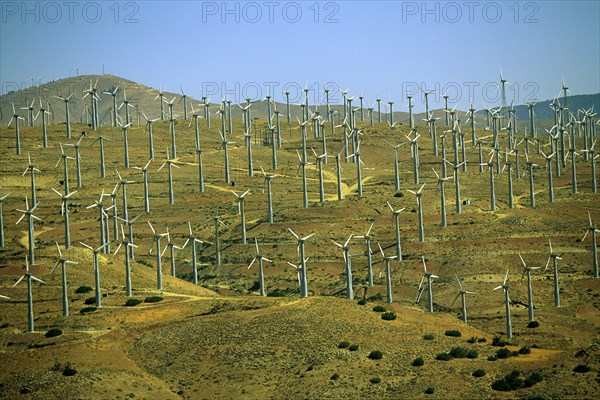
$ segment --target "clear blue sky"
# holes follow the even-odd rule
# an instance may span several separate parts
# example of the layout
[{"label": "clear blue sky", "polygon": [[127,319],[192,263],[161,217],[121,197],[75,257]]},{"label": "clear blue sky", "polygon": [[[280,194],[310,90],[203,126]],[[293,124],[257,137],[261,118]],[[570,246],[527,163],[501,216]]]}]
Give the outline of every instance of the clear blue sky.
[{"label": "clear blue sky", "polygon": [[[203,89],[216,102],[228,92],[229,99],[237,102],[244,97],[263,98],[270,87],[280,102],[282,89],[289,89],[294,100],[298,100],[296,93],[307,84],[320,94],[311,94],[311,104],[321,96],[324,81],[358,96],[362,91],[369,105],[374,101],[376,92],[387,101],[389,95],[395,103],[394,111],[407,110],[402,101],[420,85],[437,91],[430,98],[431,108],[443,106],[442,91],[447,90],[451,103],[465,110],[472,95],[476,108],[501,104],[496,89],[500,65],[507,81],[507,99],[519,104],[535,98],[542,100],[554,97],[560,90],[562,74],[572,94],[600,93],[600,1],[590,1],[475,1],[471,2],[365,1],[300,2],[286,1],[228,2],[215,1],[41,2],[3,1],[0,28],[0,78],[2,95],[16,86],[30,86],[32,76],[42,82],[74,75],[78,66],[80,75],[106,72],[169,91],[178,91],[181,84],[187,93],[199,98]],[[423,98],[419,94],[415,99],[416,111],[424,110]]]}]

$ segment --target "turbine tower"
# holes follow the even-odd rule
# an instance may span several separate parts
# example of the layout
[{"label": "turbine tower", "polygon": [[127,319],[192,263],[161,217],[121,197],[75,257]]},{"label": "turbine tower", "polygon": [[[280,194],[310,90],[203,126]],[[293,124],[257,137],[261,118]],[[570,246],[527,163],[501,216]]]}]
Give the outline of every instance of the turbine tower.
[{"label": "turbine tower", "polygon": [[105,248],[107,244],[102,245],[96,249],[82,242],[78,242],[83,246],[93,252],[93,257],[94,274],[95,282],[95,301],[96,307],[101,307],[101,299],[100,278],[98,260],[98,253]]},{"label": "turbine tower", "polygon": [[73,95],[74,94],[72,94],[67,97],[55,96],[59,99],[62,100],[65,104],[65,114],[66,128],[67,138],[70,139],[71,137],[71,128],[70,119],[69,104]]},{"label": "turbine tower", "polygon": [[9,193],[2,196],[0,198],[0,248],[4,248],[5,244],[4,232],[3,215],[3,204],[6,199],[10,196],[10,193]]},{"label": "turbine tower", "polygon": [[507,338],[512,339],[513,337],[512,332],[512,328],[510,310],[510,305],[511,301],[509,295],[510,285],[507,284],[509,270],[507,270],[503,283],[503,284],[492,290],[503,289],[505,297],[506,324]]},{"label": "turbine tower", "polygon": [[13,287],[17,286],[23,279],[27,279],[27,293],[28,315],[28,332],[30,333],[34,332],[34,321],[33,310],[32,287],[32,281],[36,281],[43,284],[45,282],[38,278],[32,275],[29,270],[29,263],[26,255],[26,262],[25,266],[26,270],[25,274],[19,278]]},{"label": "turbine tower", "polygon": [[263,261],[271,262],[272,263],[273,261],[265,257],[261,254],[258,245],[257,240],[255,237],[256,255],[251,262],[248,267],[249,270],[257,259],[258,260],[259,274],[260,296],[266,296],[264,277]]},{"label": "turbine tower", "polygon": [[523,270],[521,278],[521,284],[524,276],[527,276],[528,296],[528,309],[529,321],[531,322],[535,320],[534,315],[534,310],[532,293],[531,276],[531,271],[536,270],[541,268],[539,267],[531,267],[527,266],[520,253],[519,252],[519,257],[523,265]]},{"label": "turbine tower", "polygon": [[595,278],[599,278],[598,258],[597,253],[597,240],[596,233],[600,232],[594,225],[591,218],[589,211],[588,210],[589,225],[584,236],[581,241],[583,242],[589,233],[591,232],[592,244],[592,249],[593,267],[592,271]]},{"label": "turbine tower", "polygon": [[345,264],[346,279],[347,295],[348,299],[353,300],[354,298],[352,277],[351,266],[351,258],[349,252],[349,243],[352,238],[351,234],[343,244],[333,241],[334,244],[339,247],[343,250],[343,256]]},{"label": "turbine tower", "polygon": [[305,256],[305,242],[316,233],[310,234],[304,237],[300,237],[294,232],[289,228],[288,229],[296,239],[298,243],[298,253],[300,257],[300,266],[298,267],[300,276],[299,278],[300,282],[300,295],[304,298],[308,297],[308,284],[306,268],[306,262],[307,258]]},{"label": "turbine tower", "polygon": [[52,276],[60,263],[61,267],[62,287],[62,294],[63,316],[65,317],[69,316],[69,311],[67,293],[66,265],[69,264],[75,265],[79,263],[66,259],[62,254],[60,248],[57,242],[55,242],[59,257],[51,271]]},{"label": "turbine tower", "polygon": [[385,263],[386,273],[386,283],[387,303],[392,305],[392,298],[391,277],[391,271],[390,264],[391,260],[396,259],[398,256],[385,256],[385,255],[381,246],[378,241],[378,245],[382,258],[382,263]]},{"label": "turbine tower", "polygon": [[392,213],[392,220],[395,225],[394,230],[395,228],[396,248],[396,254],[398,261],[402,261],[402,253],[400,239],[400,231],[399,214],[406,208],[402,208],[397,210],[394,210],[393,208],[388,201],[387,204],[390,209]]},{"label": "turbine tower", "polygon": [[562,259],[559,254],[555,253],[552,248],[551,240],[549,237],[549,246],[550,252],[548,260],[544,270],[548,268],[551,259],[553,263],[553,272],[554,294],[555,306],[560,308],[560,293],[559,289],[558,268],[558,260]]},{"label": "turbine tower", "polygon": [[407,190],[416,196],[418,207],[419,229],[419,240],[420,242],[424,242],[424,230],[423,219],[422,196],[422,191],[425,185],[425,182],[416,192],[411,190]]},{"label": "turbine tower", "polygon": [[250,191],[250,190],[245,191],[243,194],[239,195],[232,190],[231,192],[236,196],[236,200],[238,204],[238,210],[240,215],[241,231],[241,236],[242,244],[246,244],[246,225],[244,207],[246,196]]},{"label": "turbine tower", "polygon": [[11,119],[8,124],[9,127],[12,122],[14,119],[15,125],[16,149],[16,154],[19,155],[21,154],[20,137],[19,120],[24,120],[24,118],[19,116],[16,112],[14,105],[15,104],[12,104],[13,110],[13,115]]},{"label": "turbine tower", "polygon": [[149,254],[151,254],[153,248],[155,248],[156,254],[157,283],[157,290],[163,290],[162,283],[162,262],[161,258],[162,256],[162,252],[160,242],[161,238],[167,236],[169,233],[157,233],[150,222],[151,221],[147,221],[148,224],[152,232],[153,240],[152,238],[152,243],[149,250]]},{"label": "turbine tower", "polygon": [[469,294],[479,294],[475,292],[466,291],[464,290],[458,277],[458,276],[455,275],[459,288],[459,292],[455,298],[454,299],[450,307],[452,307],[458,298],[460,297],[461,299],[462,319],[465,324],[467,324],[467,318],[466,299],[466,295]]},{"label": "turbine tower", "polygon": [[31,265],[35,265],[34,250],[34,232],[33,219],[40,221],[42,220],[33,214],[37,207],[39,203],[33,204],[31,209],[29,208],[28,201],[27,197],[25,197],[25,203],[26,205],[25,210],[16,209],[23,214],[17,221],[16,224],[19,224],[27,215],[28,223],[28,233],[29,255],[29,260],[31,260]]},{"label": "turbine tower", "polygon": [[170,206],[175,204],[174,199],[173,183],[172,174],[172,166],[177,167],[175,168],[180,168],[179,166],[174,163],[172,159],[169,159],[169,155],[168,148],[167,146],[166,156],[167,156],[166,162],[161,165],[157,171],[159,171],[166,165],[167,165],[168,175],[168,182],[169,188],[168,186],[169,194],[169,202]]},{"label": "turbine tower", "polygon": [[77,191],[72,192],[67,195],[62,194],[52,187],[51,190],[55,192],[62,200],[61,210],[61,214],[64,219],[65,241],[65,249],[70,249],[70,240],[69,217],[69,210],[68,201]]},{"label": "turbine tower", "polygon": [[432,168],[433,171],[436,176],[437,180],[438,180],[436,188],[436,194],[439,189],[440,193],[440,199],[441,203],[440,207],[441,219],[441,227],[447,227],[446,207],[445,200],[445,195],[444,186],[445,182],[453,178],[454,177],[441,178],[436,171]]},{"label": "turbine tower", "polygon": [[428,302],[428,311],[433,314],[433,308],[432,285],[432,280],[440,277],[427,271],[426,264],[423,255],[422,257],[424,272],[421,281],[418,288],[418,294],[417,298],[416,303],[419,303],[422,294],[425,289],[423,285],[423,281],[427,278]]},{"label": "turbine tower", "polygon": [[374,221],[370,226],[365,235],[355,236],[355,238],[360,239],[365,239],[366,249],[367,262],[368,272],[368,283],[369,287],[373,287],[373,281],[372,260],[372,256],[371,243],[372,237],[370,234],[374,224]]},{"label": "turbine tower", "polygon": [[133,243],[131,239],[126,237],[124,233],[123,225],[121,225],[121,241],[115,251],[114,255],[116,256],[121,247],[124,246],[124,252],[126,273],[125,275],[126,283],[125,285],[127,298],[132,296],[131,272],[130,259],[130,253],[129,248],[131,247],[138,248]]}]

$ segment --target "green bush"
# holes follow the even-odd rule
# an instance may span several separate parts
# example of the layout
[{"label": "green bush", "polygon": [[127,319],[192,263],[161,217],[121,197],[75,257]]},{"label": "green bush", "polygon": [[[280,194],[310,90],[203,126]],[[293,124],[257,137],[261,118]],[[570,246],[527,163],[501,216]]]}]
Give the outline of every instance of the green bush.
[{"label": "green bush", "polygon": [[477,339],[476,337],[471,337],[471,338],[467,340],[467,343],[473,344],[476,343]]},{"label": "green bush", "polygon": [[343,349],[345,349],[349,347],[350,346],[350,342],[346,341],[343,341],[338,344],[338,348]]},{"label": "green bush", "polygon": [[492,346],[503,347],[509,344],[509,342],[502,340],[500,336],[494,336],[492,343]]},{"label": "green bush", "polygon": [[586,373],[590,371],[590,367],[589,367],[586,365],[582,365],[580,364],[573,368],[573,371],[579,373]]},{"label": "green bush", "polygon": [[61,373],[65,376],[72,376],[76,374],[77,372],[77,370],[71,367],[71,365],[67,363],[64,368],[63,372]]},{"label": "green bush", "polygon": [[366,305],[367,302],[366,299],[362,299],[358,300],[358,305]]},{"label": "green bush", "polygon": [[355,344],[353,344],[348,347],[349,352],[350,351],[355,351],[359,349],[359,345]]},{"label": "green bush", "polygon": [[83,294],[91,292],[93,290],[92,287],[88,286],[81,286],[76,289],[75,293],[79,294]]},{"label": "green bush", "polygon": [[479,343],[483,343],[487,342],[487,340],[484,336],[484,338],[480,338],[476,341]]},{"label": "green bush", "polygon": [[422,357],[419,357],[412,361],[412,366],[422,366],[424,365],[424,361]]},{"label": "green bush", "polygon": [[382,358],[382,352],[378,350],[373,350],[368,356],[368,358],[374,360],[378,360]]},{"label": "green bush", "polygon": [[396,197],[400,198],[404,196],[403,192],[399,191],[398,191],[394,193],[394,197]]},{"label": "green bush", "polygon": [[423,337],[424,340],[434,340],[435,336],[432,334],[425,334]]},{"label": "green bush", "polygon": [[372,384],[376,384],[380,383],[381,379],[377,377],[374,377],[369,380]]},{"label": "green bush", "polygon": [[138,299],[131,298],[126,300],[125,306],[132,307],[130,306],[135,306],[141,303],[142,301]]},{"label": "green bush", "polygon": [[379,313],[387,311],[386,310],[386,308],[380,305],[373,307],[372,311],[377,312]]},{"label": "green bush", "polygon": [[286,293],[285,292],[280,290],[281,289],[275,289],[272,291],[267,293],[267,297],[285,297],[286,295]]},{"label": "green bush", "polygon": [[52,328],[48,330],[45,335],[46,338],[50,338],[62,335],[63,333],[61,329],[57,328]]},{"label": "green bush", "polygon": [[87,305],[95,304],[96,300],[95,297],[89,297],[84,300],[84,304]]},{"label": "green bush", "polygon": [[539,322],[537,321],[530,321],[527,326],[529,328],[535,328],[539,327]]},{"label": "green bush", "polygon": [[80,310],[80,314],[85,314],[89,313],[94,312],[97,310],[97,307],[93,306],[89,307],[86,307]]},{"label": "green bush", "polygon": [[448,361],[453,359],[453,356],[449,353],[440,353],[436,355],[435,359],[438,360],[444,361]]},{"label": "green bush", "polygon": [[518,350],[518,354],[529,354],[531,353],[531,349],[525,345]]},{"label": "green bush", "polygon": [[461,337],[461,332],[457,330],[449,330],[445,331],[445,333],[446,336],[455,337]]},{"label": "green bush", "polygon": [[397,317],[395,312],[386,312],[382,314],[381,317],[384,320],[389,320],[387,321],[394,320],[397,318]]},{"label": "green bush", "polygon": [[486,372],[482,369],[476,369],[472,374],[473,377],[482,377],[486,375]]},{"label": "green bush", "polygon": [[337,380],[339,378],[339,374],[337,373],[335,373],[331,375],[330,380]]},{"label": "green bush", "polygon": [[146,297],[144,300],[144,302],[149,303],[154,303],[159,302],[163,300],[163,297],[159,296],[149,296],[151,297]]},{"label": "green bush", "polygon": [[508,358],[512,356],[512,351],[504,347],[499,349],[496,352],[496,357],[499,359],[504,359]]},{"label": "green bush", "polygon": [[433,394],[435,390],[433,387],[429,387],[425,390],[425,394]]},{"label": "green bush", "polygon": [[492,355],[488,356],[487,360],[490,361],[497,361],[497,359],[498,359],[496,355]]},{"label": "green bush", "polygon": [[500,391],[508,391],[531,387],[537,383],[542,381],[543,379],[542,375],[538,372],[532,372],[529,376],[523,379],[519,370],[514,370],[501,379],[497,380],[492,383],[492,389]]}]

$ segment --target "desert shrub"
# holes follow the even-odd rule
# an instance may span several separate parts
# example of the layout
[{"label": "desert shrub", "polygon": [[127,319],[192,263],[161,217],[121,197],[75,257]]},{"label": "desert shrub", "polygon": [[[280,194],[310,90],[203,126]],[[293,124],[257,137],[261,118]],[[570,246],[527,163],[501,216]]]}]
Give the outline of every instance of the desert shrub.
[{"label": "desert shrub", "polygon": [[542,375],[538,372],[534,370],[523,382],[523,387],[526,388],[531,387],[537,383],[541,382],[543,379]]},{"label": "desert shrub", "polygon": [[367,301],[366,299],[361,299],[357,301],[358,305],[366,305]]},{"label": "desert shrub", "polygon": [[381,379],[377,377],[375,377],[368,380],[373,384],[377,384],[381,382]]},{"label": "desert shrub", "polygon": [[387,311],[386,310],[386,308],[380,305],[373,307],[372,311],[377,312],[379,313]]},{"label": "desert shrub", "polygon": [[504,359],[508,358],[512,356],[512,351],[511,351],[508,349],[503,347],[503,348],[497,350],[496,353],[496,357],[499,359]]},{"label": "desert shrub", "polygon": [[330,380],[337,380],[339,378],[339,374],[337,373],[335,373],[331,375]]},{"label": "desert shrub", "polygon": [[423,337],[424,340],[434,340],[434,337],[436,337],[432,334],[425,334]]},{"label": "desert shrub", "polygon": [[453,356],[449,353],[440,353],[436,355],[435,359],[438,360],[444,361],[448,361],[453,359]]},{"label": "desert shrub", "polygon": [[461,332],[457,330],[449,330],[445,331],[445,333],[446,336],[455,337],[459,337],[461,336]]},{"label": "desert shrub", "polygon": [[138,299],[131,298],[126,300],[125,306],[135,306],[141,303],[142,301]]},{"label": "desert shrub", "polygon": [[531,349],[525,345],[518,350],[518,354],[529,354],[531,353]]},{"label": "desert shrub", "polygon": [[96,300],[95,297],[89,297],[84,300],[84,304],[87,305],[95,304]]},{"label": "desert shrub", "polygon": [[286,295],[286,293],[285,292],[280,290],[281,289],[275,289],[272,291],[267,293],[267,297],[285,297]]},{"label": "desert shrub", "polygon": [[151,297],[146,297],[144,300],[144,302],[148,303],[152,303],[159,302],[163,300],[163,297],[159,296],[149,296]]},{"label": "desert shrub", "polygon": [[535,328],[539,327],[539,322],[537,321],[530,321],[527,326],[529,328]]},{"label": "desert shrub", "polygon": [[368,358],[374,360],[378,360],[382,358],[382,352],[378,350],[373,350],[368,356]]},{"label": "desert shrub", "polygon": [[45,335],[46,338],[50,338],[62,335],[62,330],[58,328],[52,328],[48,330]]},{"label": "desert shrub", "polygon": [[477,342],[477,338],[475,337],[471,337],[471,338],[467,340],[467,344],[468,343],[472,344]]},{"label": "desert shrub", "polygon": [[350,345],[351,344],[347,341],[342,341],[338,344],[338,348],[343,349],[345,349],[349,347]]},{"label": "desert shrub", "polygon": [[473,359],[478,357],[478,353],[476,350],[463,347],[453,347],[449,353],[452,357],[457,358],[469,358]]},{"label": "desert shrub", "polygon": [[474,349],[470,349],[467,354],[467,358],[472,359],[478,358],[478,352]]},{"label": "desert shrub", "polygon": [[382,293],[377,293],[373,295],[368,297],[367,300],[367,301],[374,302],[378,301],[382,301],[384,298]]},{"label": "desert shrub", "polygon": [[487,342],[487,339],[485,338],[481,338],[477,339],[478,344],[479,343],[483,343]]},{"label": "desert shrub", "polygon": [[492,346],[503,347],[509,344],[509,342],[502,340],[500,336],[494,336],[492,343]]},{"label": "desert shrub", "polygon": [[81,286],[76,289],[75,293],[79,294],[83,294],[91,292],[93,290],[92,287],[88,286]]},{"label": "desert shrub", "polygon": [[72,376],[76,374],[77,372],[77,370],[71,367],[71,366],[68,362],[64,367],[64,369],[62,373],[65,376]]},{"label": "desert shrub", "polygon": [[386,312],[382,314],[381,317],[384,320],[395,320],[397,317],[395,312]]},{"label": "desert shrub", "polygon": [[435,390],[433,387],[429,387],[425,390],[425,394],[433,394]]},{"label": "desert shrub", "polygon": [[539,372],[533,371],[529,376],[524,379],[521,377],[521,373],[517,370],[514,370],[508,374],[501,379],[497,380],[492,383],[492,389],[500,391],[507,391],[516,390],[522,388],[526,388],[530,387],[543,380],[542,376]]},{"label": "desert shrub", "polygon": [[394,193],[394,197],[402,198],[404,196],[403,192],[399,191],[398,191]]},{"label": "desert shrub", "polygon": [[482,369],[476,369],[472,374],[473,377],[482,377],[486,375],[486,372]]},{"label": "desert shrub", "polygon": [[85,314],[89,313],[94,312],[97,310],[97,307],[93,306],[89,306],[91,307],[86,307],[80,310],[80,314]]},{"label": "desert shrub", "polygon": [[573,368],[573,371],[579,373],[586,373],[590,371],[590,367],[589,367],[586,365],[584,365],[580,364]]},{"label": "desert shrub", "polygon": [[498,359],[496,355],[492,355],[488,356],[487,360],[490,361],[497,361],[497,359]]},{"label": "desert shrub", "polygon": [[359,349],[359,345],[355,344],[353,344],[348,347],[349,352],[350,351],[355,351]]},{"label": "desert shrub", "polygon": [[424,361],[422,357],[419,357],[414,360],[413,359],[412,365],[415,366],[422,366],[424,365]]}]

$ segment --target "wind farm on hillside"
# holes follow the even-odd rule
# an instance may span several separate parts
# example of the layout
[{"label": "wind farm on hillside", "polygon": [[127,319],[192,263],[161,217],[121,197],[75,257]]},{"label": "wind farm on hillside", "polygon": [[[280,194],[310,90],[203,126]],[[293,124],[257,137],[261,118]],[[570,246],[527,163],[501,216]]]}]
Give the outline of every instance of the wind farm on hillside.
[{"label": "wind farm on hillside", "polygon": [[[298,102],[275,102],[273,93],[239,102],[187,95],[182,84],[180,93],[170,93],[110,75],[73,77],[0,96],[1,181],[0,186],[0,397],[63,398],[356,398],[397,398],[426,396],[429,389],[438,398],[592,398],[599,386],[600,283],[597,240],[600,211],[597,178],[598,119],[594,107],[571,108],[568,75],[557,82],[561,94],[549,102],[551,119],[538,119],[540,103],[526,103],[527,118],[520,119],[504,88],[507,81],[500,70],[498,85],[503,105],[493,109],[477,103],[462,111],[446,100],[444,109],[429,109],[430,90],[405,98],[372,98],[324,84],[317,94],[306,86]],[[508,389],[497,382],[514,369],[530,378]],[[425,104],[425,113],[414,113],[415,102]]]}]

